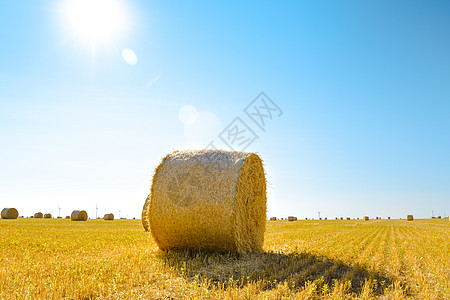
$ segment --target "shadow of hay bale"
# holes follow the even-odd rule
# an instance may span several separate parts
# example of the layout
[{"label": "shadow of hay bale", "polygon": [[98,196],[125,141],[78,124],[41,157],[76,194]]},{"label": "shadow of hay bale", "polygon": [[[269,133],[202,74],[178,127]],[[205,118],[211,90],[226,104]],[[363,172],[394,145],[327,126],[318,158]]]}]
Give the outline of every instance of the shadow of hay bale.
[{"label": "shadow of hay bale", "polygon": [[358,265],[354,266],[347,265],[342,262],[325,257],[317,256],[306,252],[285,254],[281,253],[267,252],[242,255],[230,253],[225,254],[206,252],[197,252],[186,250],[172,250],[159,254],[167,267],[171,268],[180,275],[190,280],[197,280],[201,282],[208,281],[211,286],[227,288],[241,288],[248,284],[257,282],[258,287],[262,290],[274,289],[280,284],[286,284],[299,292],[307,283],[316,281],[319,294],[325,284],[331,289],[339,280],[350,281],[350,292],[360,294],[366,282],[372,282],[372,293],[376,295],[382,295],[387,287],[391,286],[393,279]]}]

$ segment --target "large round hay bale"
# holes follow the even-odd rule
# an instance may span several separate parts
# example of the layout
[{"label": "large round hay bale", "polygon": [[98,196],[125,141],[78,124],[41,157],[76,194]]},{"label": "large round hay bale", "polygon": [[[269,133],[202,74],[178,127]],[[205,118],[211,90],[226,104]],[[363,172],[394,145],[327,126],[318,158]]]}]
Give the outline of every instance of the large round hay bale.
[{"label": "large round hay bale", "polygon": [[294,216],[288,216],[288,221],[295,221],[298,219]]},{"label": "large round hay bale", "polygon": [[71,220],[74,221],[86,221],[88,219],[88,215],[86,211],[82,210],[74,210],[71,215]]},{"label": "large round hay bale", "polygon": [[114,214],[110,213],[106,214],[105,214],[103,219],[106,220],[114,220]]},{"label": "large round hay bale", "polygon": [[143,227],[145,231],[149,231],[150,230],[149,225],[149,210],[150,198],[150,194],[149,194],[145,201],[142,211],[141,216],[141,220]]},{"label": "large round hay bale", "polygon": [[369,216],[364,216],[364,220],[367,221],[369,220]]},{"label": "large round hay bale", "polygon": [[18,211],[14,208],[4,208],[1,212],[1,218],[4,219],[17,219],[18,217]]},{"label": "large round hay bale", "polygon": [[38,212],[34,214],[34,218],[43,218],[43,213],[42,212]]},{"label": "large round hay bale", "polygon": [[44,213],[44,218],[48,218],[51,219],[52,217],[51,213],[46,213],[45,215]]},{"label": "large round hay bale", "polygon": [[346,217],[346,220],[351,220],[351,218],[350,217]]},{"label": "large round hay bale", "polygon": [[65,219],[70,219],[70,216],[66,216]]},{"label": "large round hay bale", "polygon": [[155,170],[151,190],[149,210],[150,230],[158,246],[163,250],[174,248],[179,249],[185,248],[197,250],[206,250],[244,253],[262,250],[266,220],[266,182],[262,162],[257,154],[232,151],[206,150],[196,151],[176,151],[166,156]]},{"label": "large round hay bale", "polygon": [[413,215],[407,215],[407,221],[413,221],[414,219]]}]

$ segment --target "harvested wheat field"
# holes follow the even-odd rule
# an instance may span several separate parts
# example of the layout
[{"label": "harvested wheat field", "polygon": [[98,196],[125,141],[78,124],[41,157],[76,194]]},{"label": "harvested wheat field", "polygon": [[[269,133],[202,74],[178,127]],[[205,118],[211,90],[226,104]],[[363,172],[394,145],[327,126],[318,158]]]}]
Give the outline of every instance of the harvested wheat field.
[{"label": "harvested wheat field", "polygon": [[300,220],[296,222],[273,221],[267,223],[264,252],[244,255],[177,251],[161,252],[149,233],[143,231],[140,220],[120,220],[110,223],[99,220],[89,220],[85,222],[68,222],[64,220],[19,219],[15,220],[0,220],[0,235],[2,239],[0,250],[0,299],[177,299],[190,298],[213,299],[346,299],[350,298],[415,299],[450,299],[450,234],[450,222],[446,219],[416,219],[413,223],[405,220],[352,221],[344,222],[330,220],[326,222]]}]

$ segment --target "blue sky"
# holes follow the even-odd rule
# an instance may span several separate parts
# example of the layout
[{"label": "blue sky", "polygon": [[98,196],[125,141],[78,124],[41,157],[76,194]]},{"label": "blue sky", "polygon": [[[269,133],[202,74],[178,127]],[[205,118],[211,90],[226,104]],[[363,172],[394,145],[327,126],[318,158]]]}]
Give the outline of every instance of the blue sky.
[{"label": "blue sky", "polygon": [[[99,215],[110,212],[136,218],[148,193],[153,171],[164,155],[176,149],[203,148],[213,139],[218,148],[228,149],[218,136],[237,116],[259,136],[246,150],[258,152],[265,162],[268,184],[269,216],[317,217],[318,210],[323,217],[404,216],[430,217],[432,209],[438,216],[450,213],[450,4],[446,1],[378,1],[242,2],[111,1],[120,4],[125,21],[121,30],[114,29],[108,42],[89,40],[71,29],[61,7],[71,0],[13,1],[2,4],[0,18],[0,207],[15,206],[25,217],[39,211],[56,214],[67,215],[74,209],[85,208],[92,217],[97,203]],[[242,110],[263,90],[284,113],[268,122],[263,132]],[[112,7],[108,3],[91,23],[78,21],[95,29]],[[123,49],[131,49],[138,61],[124,60]]]}]

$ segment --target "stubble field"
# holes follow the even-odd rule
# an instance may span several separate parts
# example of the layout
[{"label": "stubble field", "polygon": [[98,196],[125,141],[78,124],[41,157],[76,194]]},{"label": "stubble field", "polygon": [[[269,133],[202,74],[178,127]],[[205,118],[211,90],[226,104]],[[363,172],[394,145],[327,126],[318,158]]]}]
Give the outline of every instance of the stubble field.
[{"label": "stubble field", "polygon": [[392,299],[450,299],[450,222],[446,219],[415,220],[411,223],[404,220],[371,220],[273,221],[267,221],[264,253],[240,256],[232,254],[200,253],[181,251],[171,251],[164,253],[159,251],[150,234],[143,231],[140,220],[89,220],[85,222],[74,222],[58,219],[19,219],[15,220],[0,220],[0,299],[180,299],[184,298],[209,299],[333,299],[371,298]]}]

